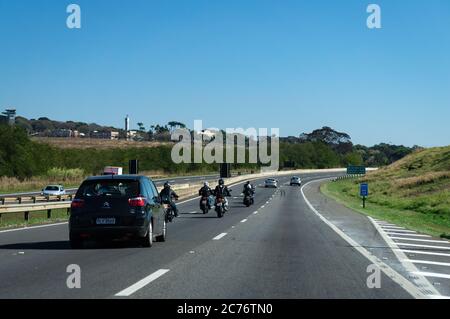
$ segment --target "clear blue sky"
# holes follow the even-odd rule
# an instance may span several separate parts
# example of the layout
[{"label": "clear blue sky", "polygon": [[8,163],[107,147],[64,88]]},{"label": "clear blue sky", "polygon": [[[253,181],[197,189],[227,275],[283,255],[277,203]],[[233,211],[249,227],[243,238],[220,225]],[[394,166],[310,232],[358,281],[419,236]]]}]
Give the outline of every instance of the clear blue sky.
[{"label": "clear blue sky", "polygon": [[[351,0],[308,1],[294,0],[135,0],[126,1],[96,0],[0,0],[0,108],[15,107],[20,115],[30,118],[45,116],[59,120],[74,120],[121,126],[125,115],[130,114],[134,127],[138,120],[147,125],[177,120],[192,127],[194,119],[202,119],[206,127],[278,127],[282,136],[295,135],[325,126],[349,133],[355,143],[370,145],[381,142],[389,142],[397,144],[430,146],[450,144],[450,0],[369,1]],[[82,11],[82,30],[69,30],[66,26],[66,6],[71,3],[80,4]],[[382,30],[369,30],[366,25],[368,3],[378,3],[382,10]]]}]

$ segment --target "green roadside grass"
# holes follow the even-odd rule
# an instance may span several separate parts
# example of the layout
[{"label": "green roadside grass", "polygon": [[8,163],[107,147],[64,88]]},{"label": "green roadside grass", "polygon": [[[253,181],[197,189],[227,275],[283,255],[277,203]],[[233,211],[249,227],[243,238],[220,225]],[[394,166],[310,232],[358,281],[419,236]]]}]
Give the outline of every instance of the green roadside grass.
[{"label": "green roadside grass", "polygon": [[20,228],[30,226],[42,225],[68,221],[67,209],[56,209],[52,211],[50,220],[47,217],[47,211],[30,212],[29,221],[25,222],[23,213],[2,214],[0,224],[0,230],[4,230],[16,228]]},{"label": "green roadside grass", "polygon": [[[450,221],[447,215],[417,211],[411,209],[395,208],[402,205],[402,198],[397,197],[395,193],[390,193],[388,198],[381,199],[377,194],[368,197],[366,201],[366,208],[362,208],[362,199],[359,195],[359,184],[353,180],[329,181],[321,185],[321,192],[331,198],[351,209],[362,214],[386,221],[406,228],[437,237],[446,238],[450,238]],[[379,204],[384,203],[389,205]]]}]

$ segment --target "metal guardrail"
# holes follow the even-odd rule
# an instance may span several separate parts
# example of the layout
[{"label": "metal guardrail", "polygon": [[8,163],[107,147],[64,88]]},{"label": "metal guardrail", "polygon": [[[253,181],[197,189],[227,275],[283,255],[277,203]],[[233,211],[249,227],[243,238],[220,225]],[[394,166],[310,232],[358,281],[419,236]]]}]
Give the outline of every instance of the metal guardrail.
[{"label": "metal guardrail", "polygon": [[12,205],[6,205],[0,208],[0,223],[3,214],[20,213],[24,213],[24,220],[29,222],[30,214],[31,212],[42,211],[47,211],[47,218],[50,219],[51,217],[52,210],[59,209],[67,209],[67,212],[69,215],[71,202],[67,201],[65,202],[59,202],[30,204]]},{"label": "metal guardrail", "polygon": [[352,179],[357,178],[363,177],[366,175],[360,174],[346,174],[348,175],[344,175],[334,178],[335,179],[331,180],[335,182],[336,181]]},{"label": "metal guardrail", "polygon": [[72,200],[72,198],[76,192],[76,189],[75,191],[66,193],[66,195],[43,195],[42,196],[40,192],[27,193],[15,194],[8,194],[0,195],[0,204],[2,205],[6,205],[7,200],[13,200],[19,204],[23,204],[22,203],[25,199],[29,199],[32,203],[35,203],[39,201],[45,201],[49,202],[50,200],[54,200],[61,201],[67,199]]}]

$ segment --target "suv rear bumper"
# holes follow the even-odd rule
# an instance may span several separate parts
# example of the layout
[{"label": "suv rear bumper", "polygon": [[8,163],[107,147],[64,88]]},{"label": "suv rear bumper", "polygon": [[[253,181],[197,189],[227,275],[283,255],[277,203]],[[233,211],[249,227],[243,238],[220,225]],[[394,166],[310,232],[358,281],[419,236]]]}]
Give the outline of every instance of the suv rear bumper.
[{"label": "suv rear bumper", "polygon": [[70,227],[70,237],[73,238],[87,239],[90,238],[111,238],[134,237],[145,237],[148,228],[144,226],[96,226],[98,227],[92,226],[94,227]]}]

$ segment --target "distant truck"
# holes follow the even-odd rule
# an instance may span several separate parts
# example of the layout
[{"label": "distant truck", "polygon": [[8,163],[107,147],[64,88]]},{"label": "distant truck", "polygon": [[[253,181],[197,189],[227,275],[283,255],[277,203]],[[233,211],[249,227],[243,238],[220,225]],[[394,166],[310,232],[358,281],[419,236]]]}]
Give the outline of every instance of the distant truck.
[{"label": "distant truck", "polygon": [[123,173],[123,169],[122,167],[118,167],[108,166],[104,168],[103,175],[122,175]]}]

